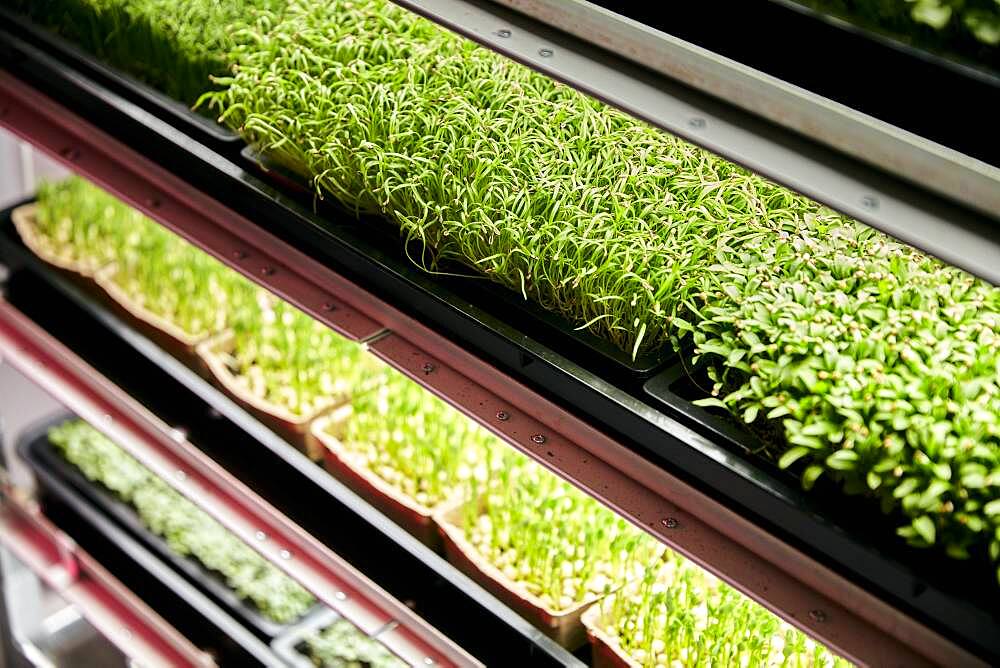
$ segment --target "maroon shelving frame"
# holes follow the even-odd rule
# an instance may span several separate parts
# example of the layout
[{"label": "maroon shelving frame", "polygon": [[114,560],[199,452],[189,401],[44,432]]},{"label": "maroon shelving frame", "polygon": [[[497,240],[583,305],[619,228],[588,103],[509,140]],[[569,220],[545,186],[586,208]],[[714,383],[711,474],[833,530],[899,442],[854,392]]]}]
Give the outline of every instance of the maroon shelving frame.
[{"label": "maroon shelving frame", "polygon": [[39,509],[31,500],[19,496],[16,491],[8,489],[3,496],[5,502],[0,509],[0,543],[65,601],[73,605],[79,614],[123,653],[139,665],[205,668],[216,665],[211,656],[197,648],[131,591],[125,587],[96,561],[43,516]]},{"label": "maroon shelving frame", "polygon": [[[8,73],[0,72],[0,124],[259,284],[282,297],[347,337],[368,343],[373,352],[544,465],[831,648],[860,664],[880,666],[985,665],[965,650],[665,470],[658,467],[554,403],[251,222]],[[92,392],[102,386],[81,363],[51,339],[5,304],[0,310],[0,347],[31,375],[57,375]],[[262,552],[326,601],[333,586],[323,574],[322,552],[308,537],[295,535],[290,551],[304,558],[282,562],[280,539]],[[239,510],[230,520],[237,533],[252,541],[254,527],[246,519],[273,513],[261,498],[233,496],[242,487],[222,470],[211,474],[226,480],[230,494],[216,499]],[[170,478],[179,453],[192,454],[165,431],[152,438],[156,445],[145,455],[151,467]],[[130,406],[133,421],[147,424],[155,420],[127,398],[119,397],[107,404],[108,411],[117,402]],[[199,470],[183,468],[190,478],[176,485],[182,493],[191,494]]]}]

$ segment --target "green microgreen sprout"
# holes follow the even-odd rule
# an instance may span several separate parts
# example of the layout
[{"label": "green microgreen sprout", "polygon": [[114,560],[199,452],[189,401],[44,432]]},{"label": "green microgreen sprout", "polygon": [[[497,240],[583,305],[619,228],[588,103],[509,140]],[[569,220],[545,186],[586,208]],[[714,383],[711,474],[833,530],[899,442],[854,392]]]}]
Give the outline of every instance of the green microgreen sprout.
[{"label": "green microgreen sprout", "polygon": [[182,556],[194,558],[209,570],[218,574],[239,597],[252,603],[261,613],[274,622],[284,624],[296,621],[317,603],[314,597],[192,503],[169,486],[97,430],[80,420],[69,420],[49,430],[49,440],[69,463],[75,466],[90,480],[100,484],[133,508],[150,531],[166,540],[171,550]]},{"label": "green microgreen sprout", "polygon": [[393,371],[388,373],[386,382],[375,390],[352,399],[352,413],[347,422],[342,442],[347,459],[352,465],[366,468],[428,509],[461,495],[470,480],[487,481],[503,460],[499,453],[506,449],[495,436],[402,374]]},{"label": "green microgreen sprout", "polygon": [[263,291],[258,291],[254,302],[232,315],[233,339],[227,362],[238,384],[258,398],[282,407],[295,416],[306,417],[355,394],[369,390],[381,382],[386,368],[358,344],[348,340],[290,304]]},{"label": "green microgreen sprout", "polygon": [[595,625],[616,643],[622,652],[642,668],[686,666],[756,666],[774,668],[839,668],[851,665],[745,596],[697,566],[672,552],[668,552],[662,564],[649,567],[643,576],[627,584],[618,592],[598,604]]},{"label": "green microgreen sprout", "polygon": [[513,582],[518,584],[552,610],[564,611],[608,594],[627,582],[641,575],[648,564],[657,560],[661,549],[652,537],[636,528],[589,496],[535,464],[510,451],[510,461],[498,467],[488,484],[472,487],[485,492],[466,504],[462,519],[467,539],[475,550]]}]

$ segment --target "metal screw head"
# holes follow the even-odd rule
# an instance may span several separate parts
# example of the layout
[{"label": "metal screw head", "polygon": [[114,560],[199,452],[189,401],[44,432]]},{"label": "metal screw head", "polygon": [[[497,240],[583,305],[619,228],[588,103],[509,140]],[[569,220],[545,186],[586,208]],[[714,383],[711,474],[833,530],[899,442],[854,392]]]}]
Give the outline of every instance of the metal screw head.
[{"label": "metal screw head", "polygon": [[546,58],[552,57],[554,54],[553,50],[549,48],[541,48],[538,52],[539,56]]},{"label": "metal screw head", "polygon": [[332,302],[325,302],[322,306],[322,310],[327,312],[331,312],[337,310],[337,306]]},{"label": "metal screw head", "polygon": [[292,555],[290,551],[286,549],[282,549],[279,553],[280,557],[285,560],[290,560]]},{"label": "metal screw head", "polygon": [[674,517],[668,517],[670,518],[665,518],[661,520],[661,524],[665,527],[669,529],[673,529],[678,527],[679,523]]},{"label": "metal screw head", "polygon": [[341,591],[337,591],[334,596],[336,600],[341,601],[343,601],[347,599],[347,595],[343,592]]},{"label": "metal screw head", "polygon": [[536,444],[544,444],[547,440],[545,436],[541,434],[536,434],[531,437],[531,441]]},{"label": "metal screw head", "polygon": [[422,369],[425,374],[429,374],[433,372],[436,368],[434,364],[428,362],[423,364]]},{"label": "metal screw head", "polygon": [[265,532],[259,530],[255,532],[255,538],[258,542],[262,542],[266,540],[267,536]]},{"label": "metal screw head", "polygon": [[505,421],[509,420],[509,415],[506,411],[500,410],[496,412],[496,418],[501,421]]},{"label": "metal screw head", "polygon": [[823,610],[816,609],[809,611],[809,616],[814,622],[821,623],[826,621],[827,617],[826,613]]},{"label": "metal screw head", "polygon": [[184,471],[180,470],[175,471],[175,476],[178,481],[185,481],[187,477],[187,475]]},{"label": "metal screw head", "polygon": [[510,30],[506,29],[499,29],[495,34],[499,37],[503,38],[507,38],[511,37],[512,33]]},{"label": "metal screw head", "polygon": [[435,660],[430,657],[424,657],[423,662],[425,665],[430,666],[435,665]]},{"label": "metal screw head", "polygon": [[861,204],[865,209],[872,210],[877,210],[879,207],[879,202],[878,198],[870,195],[866,195],[861,198]]},{"label": "metal screw head", "polygon": [[689,127],[697,129],[701,129],[705,127],[707,123],[705,119],[700,117],[696,117],[689,120]]},{"label": "metal screw head", "polygon": [[276,270],[271,266],[267,265],[260,269],[260,274],[263,276],[270,276],[274,275]]}]

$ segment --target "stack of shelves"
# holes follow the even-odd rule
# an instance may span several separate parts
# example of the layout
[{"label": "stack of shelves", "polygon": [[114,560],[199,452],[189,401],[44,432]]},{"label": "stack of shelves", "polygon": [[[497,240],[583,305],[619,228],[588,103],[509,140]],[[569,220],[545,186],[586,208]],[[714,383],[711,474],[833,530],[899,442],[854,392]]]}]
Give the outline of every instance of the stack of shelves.
[{"label": "stack of shelves", "polygon": [[[636,540],[667,547],[705,582],[723,581],[776,615],[773,619],[741,598],[735,605],[788,647],[808,647],[818,665],[841,660],[876,666],[988,665],[1000,660],[1000,621],[995,610],[995,566],[975,544],[967,567],[938,549],[917,549],[895,534],[901,516],[880,514],[871,494],[846,495],[828,476],[808,491],[793,461],[760,452],[789,445],[783,430],[741,410],[736,418],[708,405],[707,372],[691,366],[689,338],[677,353],[666,334],[654,345],[619,346],[566,316],[544,309],[521,291],[447,272],[429,272],[412,259],[422,251],[376,215],[360,216],[337,203],[271,145],[257,145],[15,12],[3,9],[0,30],[0,125],[85,178],[226,267],[254,298],[289,309],[285,328],[303,314],[365,375],[373,388],[389,374],[451,405],[505,452],[559,477],[637,527]],[[449,533],[433,503],[401,501],[381,477],[336,475],[335,450],[315,434],[338,432],[337,408],[352,397],[326,387],[323,406],[278,416],[240,389],[214,343],[226,327],[207,327],[190,339],[116,301],[110,273],[57,265],[17,220],[29,199],[6,210],[0,226],[0,263],[9,269],[0,303],[0,357],[53,396],[66,409],[20,439],[13,455],[33,471],[35,488],[4,482],[0,540],[132,659],[148,665],[321,665],[314,634],[325,628],[336,643],[367,647],[389,665],[627,665],[593,624],[588,645],[577,615],[569,624],[547,606],[504,585],[501,568],[478,568],[459,548],[476,533],[468,524]],[[620,15],[589,1],[424,0],[397,4],[991,282],[999,279],[1000,162],[989,143],[969,143],[987,124],[975,114],[961,131],[939,127],[869,82],[851,94],[834,67],[810,57],[792,67],[772,52],[706,31],[702,6],[668,21],[652,9]],[[178,557],[140,512],[59,455],[46,433],[78,416],[185,504],[189,503],[269,569],[313,597],[316,604],[280,623],[268,620],[190,558]],[[882,67],[897,62],[978,99],[996,99],[1000,86],[990,63],[957,62],[786,3],[760,1],[741,9],[775,17],[768,27],[830,46],[858,44]],[[986,432],[980,447],[996,451],[995,432]]]}]

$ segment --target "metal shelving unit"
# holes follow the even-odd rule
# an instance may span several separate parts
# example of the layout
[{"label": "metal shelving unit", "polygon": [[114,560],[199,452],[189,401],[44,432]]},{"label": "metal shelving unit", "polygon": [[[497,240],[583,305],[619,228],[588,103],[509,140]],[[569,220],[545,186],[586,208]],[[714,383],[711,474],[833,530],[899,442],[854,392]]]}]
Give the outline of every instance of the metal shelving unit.
[{"label": "metal shelving unit", "polygon": [[[948,578],[935,558],[917,559],[855,505],[835,495],[806,494],[786,475],[740,451],[739,440],[672,390],[668,355],[637,370],[595,352],[588,341],[572,340],[536,312],[511,312],[487,291],[422,274],[409,264],[392,238],[256,168],[238,143],[204,127],[158,96],[39,31],[0,29],[0,124],[118,196],[181,236],[370,351],[653,535],[845,655],[868,665],[985,665],[1000,659],[1000,622],[976,578]],[[1000,171],[997,166],[666,34],[660,28],[579,0],[400,0],[402,4],[492,48],[995,282],[1000,276]],[[0,303],[0,352],[12,364],[44,386],[333,608],[371,634],[392,625],[379,639],[416,664],[474,665],[475,660],[341,560],[309,530],[181,436],[10,302]],[[575,661],[309,461],[204,380],[37,263],[6,231],[0,229],[0,261],[35,276],[136,356],[254,440],[288,475],[358,516],[422,567],[466,590],[470,599],[554,661]]]}]

